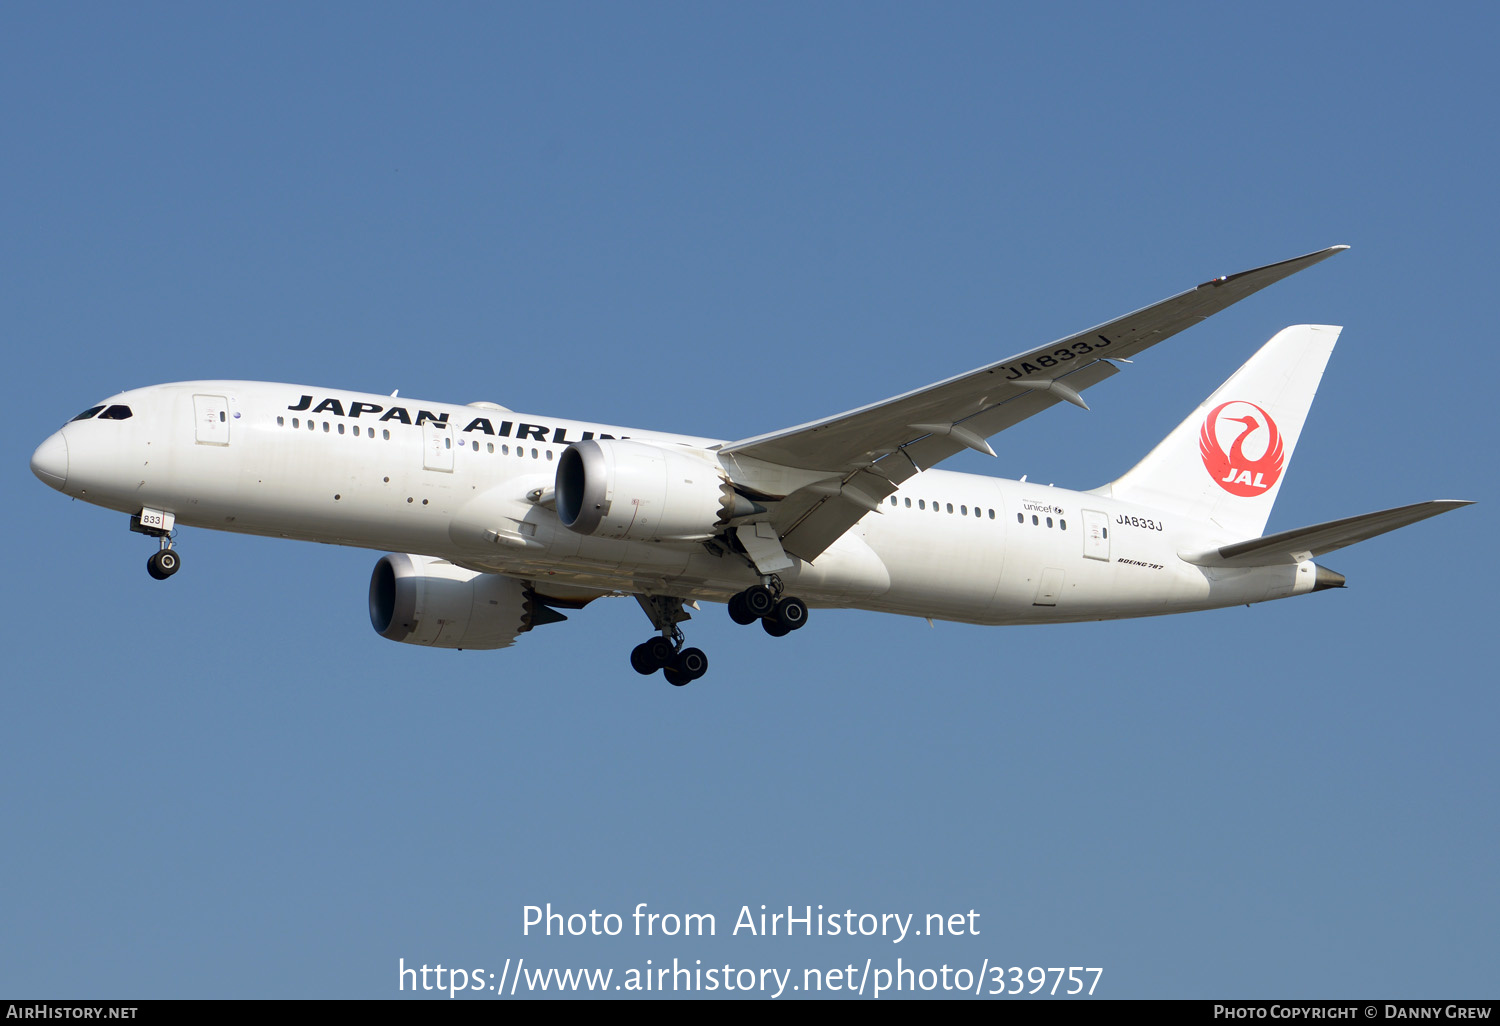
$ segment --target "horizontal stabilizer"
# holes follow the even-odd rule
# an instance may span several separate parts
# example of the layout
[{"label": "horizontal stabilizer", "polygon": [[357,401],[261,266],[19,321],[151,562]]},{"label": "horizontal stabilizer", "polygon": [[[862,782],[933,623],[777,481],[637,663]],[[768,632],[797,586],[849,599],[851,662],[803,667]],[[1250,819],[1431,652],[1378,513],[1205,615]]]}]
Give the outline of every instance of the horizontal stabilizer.
[{"label": "horizontal stabilizer", "polygon": [[1205,552],[1180,556],[1187,562],[1206,567],[1249,567],[1295,564],[1472,503],[1464,500],[1435,500],[1361,515],[1278,533],[1270,536],[1236,543]]}]

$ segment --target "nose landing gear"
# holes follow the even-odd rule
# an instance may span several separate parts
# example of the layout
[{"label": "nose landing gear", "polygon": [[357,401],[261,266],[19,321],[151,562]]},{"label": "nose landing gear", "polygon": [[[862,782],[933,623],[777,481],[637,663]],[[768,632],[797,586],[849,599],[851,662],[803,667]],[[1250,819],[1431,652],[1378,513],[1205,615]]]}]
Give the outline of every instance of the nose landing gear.
[{"label": "nose landing gear", "polygon": [[131,517],[129,530],[156,538],[159,542],[159,550],[148,559],[147,572],[153,579],[164,580],[175,574],[181,566],[180,555],[172,548],[172,538],[175,519],[172,514],[147,508]]}]

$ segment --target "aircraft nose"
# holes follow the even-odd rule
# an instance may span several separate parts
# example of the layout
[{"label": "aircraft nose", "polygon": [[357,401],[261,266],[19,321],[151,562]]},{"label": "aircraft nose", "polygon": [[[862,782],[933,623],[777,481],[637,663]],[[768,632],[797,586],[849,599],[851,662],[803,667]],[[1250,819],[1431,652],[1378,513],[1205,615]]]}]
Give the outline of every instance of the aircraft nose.
[{"label": "aircraft nose", "polygon": [[31,470],[38,478],[51,487],[60,490],[64,487],[67,478],[69,462],[68,446],[61,432],[57,432],[48,437],[35,451],[30,462]]}]

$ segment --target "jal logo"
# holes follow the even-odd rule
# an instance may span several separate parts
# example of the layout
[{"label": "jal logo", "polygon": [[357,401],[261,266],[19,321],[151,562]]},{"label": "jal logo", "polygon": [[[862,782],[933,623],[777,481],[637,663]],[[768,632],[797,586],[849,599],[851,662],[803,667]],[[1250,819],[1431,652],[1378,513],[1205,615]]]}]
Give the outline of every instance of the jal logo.
[{"label": "jal logo", "polygon": [[1278,482],[1285,461],[1284,446],[1279,430],[1269,414],[1257,405],[1246,401],[1230,401],[1215,407],[1205,419],[1200,436],[1200,450],[1206,470],[1225,491],[1238,496],[1249,497],[1263,494]]}]

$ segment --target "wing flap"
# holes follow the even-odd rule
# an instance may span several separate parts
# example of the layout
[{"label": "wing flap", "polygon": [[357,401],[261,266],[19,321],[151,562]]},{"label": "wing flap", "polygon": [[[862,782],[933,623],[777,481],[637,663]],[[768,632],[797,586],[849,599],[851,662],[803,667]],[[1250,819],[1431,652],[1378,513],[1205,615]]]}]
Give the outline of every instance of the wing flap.
[{"label": "wing flap", "polygon": [[1472,503],[1464,500],[1434,500],[1318,524],[1224,546],[1206,552],[1180,555],[1187,562],[1206,567],[1249,567],[1296,564]]},{"label": "wing flap", "polygon": [[[867,506],[815,487],[794,492],[779,504],[771,520],[781,535],[786,551],[810,561],[870,511]],[[970,446],[959,437],[931,432],[920,436],[838,480],[857,495],[873,498],[877,503],[893,494],[906,480]],[[1013,394],[973,415],[953,422],[965,432],[984,439],[1067,398],[1056,392],[1037,389],[1009,389]],[[1083,389],[1118,372],[1118,368],[1101,359],[1060,377],[1073,389]]]},{"label": "wing flap", "polygon": [[900,481],[916,474],[912,467],[907,474],[894,481],[880,473],[862,469],[844,479],[832,478],[816,486],[799,490],[780,503],[771,520],[780,535],[784,549],[791,554],[811,562],[851,527],[871,511],[870,504],[879,505],[898,489]]}]

